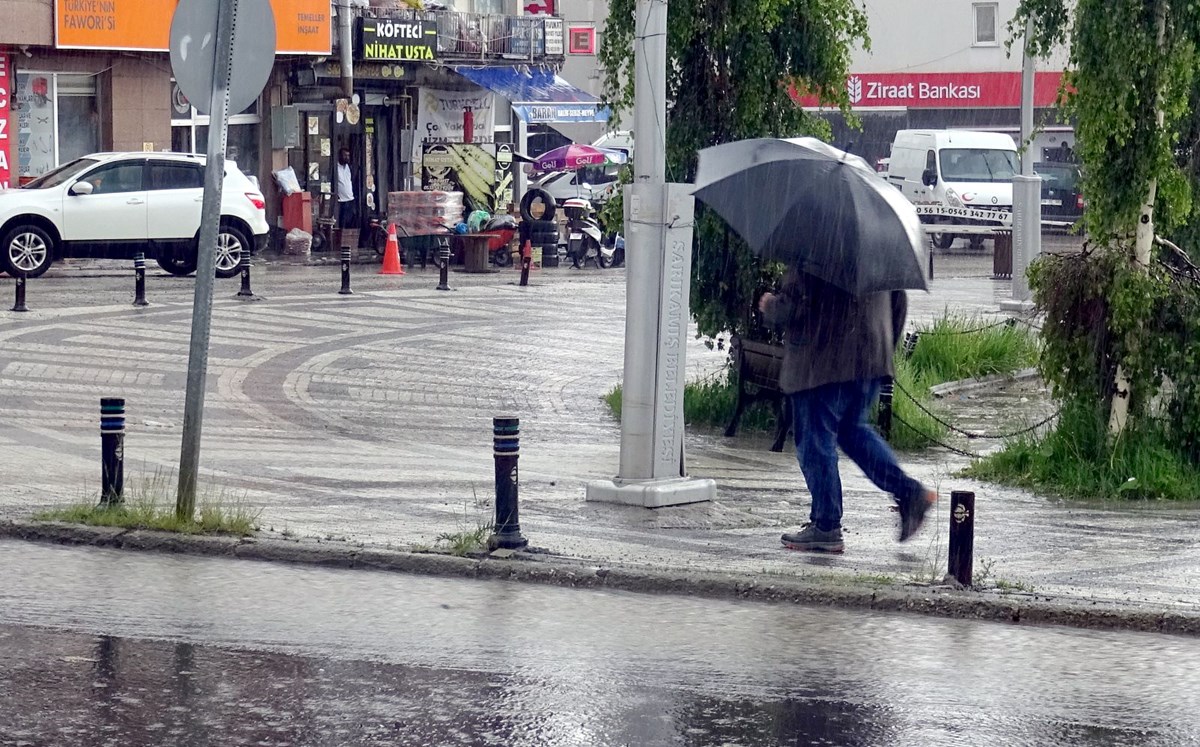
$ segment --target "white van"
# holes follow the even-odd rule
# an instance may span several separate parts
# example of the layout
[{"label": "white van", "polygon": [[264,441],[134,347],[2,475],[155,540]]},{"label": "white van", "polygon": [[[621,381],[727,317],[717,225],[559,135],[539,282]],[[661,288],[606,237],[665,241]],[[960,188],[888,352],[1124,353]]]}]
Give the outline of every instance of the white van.
[{"label": "white van", "polygon": [[[1019,173],[1017,148],[1011,136],[1004,133],[961,130],[899,130],[893,141],[887,177],[914,204],[1008,212],[1012,211],[1012,178]],[[948,249],[956,237],[953,233],[933,235],[935,246]],[[930,216],[922,216],[922,221],[961,223],[967,219]],[[982,245],[982,236],[972,238],[972,246]],[[996,226],[996,221],[971,221]]]}]

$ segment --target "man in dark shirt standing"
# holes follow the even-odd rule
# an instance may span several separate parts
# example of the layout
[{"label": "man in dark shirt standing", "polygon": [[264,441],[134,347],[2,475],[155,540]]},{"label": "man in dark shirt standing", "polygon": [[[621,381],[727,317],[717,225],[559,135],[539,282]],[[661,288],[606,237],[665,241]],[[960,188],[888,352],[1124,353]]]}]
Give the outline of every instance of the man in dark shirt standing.
[{"label": "man in dark shirt standing", "polygon": [[885,378],[893,375],[893,353],[904,327],[907,310],[907,295],[902,291],[875,293],[857,297],[803,272],[791,270],[779,295],[767,293],[758,304],[768,323],[784,326],[784,353],[779,384],[792,406],[798,462],[813,499],[809,522],[798,531],[784,534],[780,540],[787,548],[804,551],[840,553],[844,550],[842,531],[842,493],[837,450],[839,446],[880,489],[893,495],[901,516],[900,542],[909,539],[921,526],[928,509],[937,502],[937,494],[903,472],[889,446],[866,420]]}]

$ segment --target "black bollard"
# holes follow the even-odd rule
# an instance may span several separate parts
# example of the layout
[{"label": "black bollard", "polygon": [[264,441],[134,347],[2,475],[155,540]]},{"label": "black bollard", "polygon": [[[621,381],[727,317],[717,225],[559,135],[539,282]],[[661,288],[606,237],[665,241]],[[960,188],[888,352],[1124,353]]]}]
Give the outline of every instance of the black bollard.
[{"label": "black bollard", "polygon": [[903,346],[903,350],[905,358],[911,358],[915,350],[919,340],[919,332],[912,332],[906,333]]},{"label": "black bollard", "polygon": [[15,278],[15,303],[11,310],[14,312],[27,312],[29,311],[26,305],[26,290],[27,278],[25,273],[20,273]]},{"label": "black bollard", "polygon": [[878,431],[885,440],[890,441],[892,426],[894,385],[892,377],[886,377],[881,387],[879,397],[877,420]]},{"label": "black bollard", "polygon": [[496,501],[495,530],[489,541],[489,548],[521,549],[528,545],[528,541],[520,534],[518,500],[519,419],[515,417],[494,417],[493,421]]},{"label": "black bollard", "polygon": [[973,536],[975,493],[967,491],[952,491],[951,497],[949,544],[949,574],[964,586],[971,586],[973,573]]},{"label": "black bollard", "polygon": [[349,295],[353,294],[350,284],[351,249],[348,247],[342,247],[341,254],[341,288],[338,293],[342,295]]},{"label": "black bollard", "polygon": [[132,304],[137,307],[142,307],[150,305],[145,297],[145,256],[143,252],[137,252],[134,259],[135,279],[135,298]]},{"label": "black bollard", "polygon": [[934,247],[931,241],[928,252],[928,279],[930,280],[934,279]]},{"label": "black bollard", "polygon": [[531,244],[527,241],[522,244],[520,255],[521,255],[521,263],[520,286],[527,286],[532,262],[531,257]]},{"label": "black bollard", "polygon": [[111,507],[123,504],[123,446],[125,431],[125,400],[121,398],[101,398],[100,422],[102,445],[101,505]]},{"label": "black bollard", "polygon": [[450,243],[449,239],[445,237],[438,237],[438,248],[437,261],[439,268],[439,284],[435,290],[448,291],[452,290],[448,284],[448,272],[451,254]]},{"label": "black bollard", "polygon": [[251,289],[250,266],[250,252],[244,249],[241,251],[239,264],[241,280],[241,287],[236,297],[246,300],[259,300],[259,297],[254,294]]}]

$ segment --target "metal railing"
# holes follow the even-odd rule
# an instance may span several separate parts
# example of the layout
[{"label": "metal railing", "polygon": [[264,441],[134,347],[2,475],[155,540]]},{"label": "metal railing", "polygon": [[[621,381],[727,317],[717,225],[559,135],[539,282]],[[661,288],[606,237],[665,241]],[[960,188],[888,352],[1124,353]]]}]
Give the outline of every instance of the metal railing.
[{"label": "metal railing", "polygon": [[557,43],[562,44],[562,19],[554,16],[517,16],[471,13],[445,10],[383,9],[366,11],[371,17],[400,20],[419,20],[433,22],[437,25],[437,52],[440,59],[485,61],[489,60],[534,61],[563,59],[561,50],[546,51],[546,22],[557,26]]}]

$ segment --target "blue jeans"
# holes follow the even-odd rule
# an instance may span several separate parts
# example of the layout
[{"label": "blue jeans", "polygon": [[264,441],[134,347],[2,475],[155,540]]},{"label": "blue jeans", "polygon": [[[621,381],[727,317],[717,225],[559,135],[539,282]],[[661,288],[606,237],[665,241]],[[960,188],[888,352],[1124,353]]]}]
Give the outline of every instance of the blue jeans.
[{"label": "blue jeans", "polygon": [[821,530],[828,531],[840,527],[843,512],[837,448],[841,448],[881,490],[893,495],[896,501],[907,503],[921,498],[925,489],[921,484],[904,473],[889,446],[867,421],[868,413],[880,390],[882,379],[834,383],[790,395],[798,461],[812,497],[810,520]]}]

